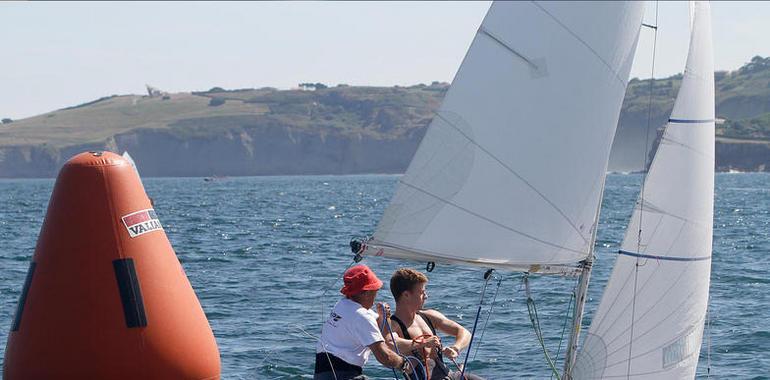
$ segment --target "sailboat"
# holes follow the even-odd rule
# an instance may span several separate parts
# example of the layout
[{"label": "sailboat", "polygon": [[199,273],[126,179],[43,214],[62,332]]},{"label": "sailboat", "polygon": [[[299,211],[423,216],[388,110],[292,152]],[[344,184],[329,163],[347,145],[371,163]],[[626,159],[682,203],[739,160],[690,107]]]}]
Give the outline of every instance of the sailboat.
[{"label": "sailboat", "polygon": [[691,37],[687,61],[680,89],[659,146],[650,166],[613,270],[578,358],[575,373],[577,378],[694,378],[699,356],[708,301],[712,244],[714,183],[714,130],[715,120],[713,62],[709,3],[697,2],[691,6]]},{"label": "sailboat", "polygon": [[139,174],[137,166],[131,155],[130,155],[128,151],[124,151],[122,155],[122,156],[125,160],[129,162],[129,163],[132,167],[136,173],[138,177],[142,178],[141,177]]},{"label": "sailboat", "polygon": [[[371,238],[351,245],[358,257],[379,256],[435,263],[451,263],[532,274],[578,276],[571,331],[562,378],[597,378],[615,376],[625,346],[628,374],[642,377],[649,373],[683,374],[696,364],[707,293],[710,250],[713,188],[713,88],[710,42],[707,5],[698,7],[685,80],[663,141],[653,163],[612,278],[578,360],[577,351],[584,305],[594,257],[594,248],[609,155],[642,23],[642,2],[494,2],[487,13],[443,101]],[[658,367],[678,368],[672,372],[656,372]],[[633,231],[643,230],[638,245]],[[636,308],[627,315],[628,301]],[[622,333],[631,323],[633,334]],[[639,280],[628,286],[629,275]],[[629,338],[635,342],[633,349],[627,347]]]}]

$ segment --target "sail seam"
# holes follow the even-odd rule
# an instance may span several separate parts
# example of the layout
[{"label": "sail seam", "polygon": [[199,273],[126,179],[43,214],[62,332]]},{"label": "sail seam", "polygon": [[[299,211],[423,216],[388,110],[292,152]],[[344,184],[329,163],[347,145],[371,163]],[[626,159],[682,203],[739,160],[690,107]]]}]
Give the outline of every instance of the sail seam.
[{"label": "sail seam", "polygon": [[535,1],[533,1],[532,4],[539,8],[543,12],[546,14],[565,30],[569,33],[583,45],[596,57],[603,63],[621,84],[626,89],[627,83],[614,68],[595,50],[585,41],[579,36],[564,24],[561,21]]},{"label": "sail seam", "polygon": [[646,258],[659,260],[666,261],[699,261],[711,259],[712,255],[705,256],[689,257],[664,256],[644,254],[640,253],[623,250],[619,250],[618,254],[634,257],[641,258]]},{"label": "sail seam", "polygon": [[[437,111],[436,115],[460,134],[503,167],[521,181],[554,209],[573,229],[585,244],[589,241],[583,236],[581,231],[577,227],[563,211],[547,197],[530,183],[523,177],[501,160],[470,137],[438,112]],[[563,248],[563,247],[553,244],[554,247]],[[581,254],[585,254],[585,252],[580,252]]]},{"label": "sail seam", "polygon": [[667,137],[662,137],[661,140],[661,144],[668,142],[672,145],[674,145],[679,146],[707,158],[711,158],[714,157],[704,152],[702,152],[690,146],[680,142]]},{"label": "sail seam", "polygon": [[[666,297],[680,282],[692,267],[689,262],[682,271],[665,291],[662,295],[661,299]],[[619,332],[615,337],[610,340],[604,340],[608,350],[609,350],[609,346],[614,344],[619,339],[625,336],[626,332],[630,331],[630,327]],[[642,292],[653,279],[655,274],[658,273],[661,266],[657,266],[649,276],[642,286],[639,292]],[[676,314],[680,308],[684,305],[684,303],[680,303],[676,308],[672,310],[669,314],[655,324],[655,326],[667,320]],[[613,327],[620,319],[623,314],[631,305],[629,304],[621,310],[621,314],[611,323],[608,329]],[[607,357],[619,352],[632,343],[628,343],[618,347],[613,351],[608,351]],[[639,316],[638,320],[642,320],[646,318],[648,314],[655,310],[654,306],[650,307]],[[629,359],[625,359],[606,366],[607,367],[618,365],[627,361]],[[652,330],[648,329],[638,336],[639,337],[644,336]],[[631,359],[636,358],[630,356]]]},{"label": "sail seam", "polygon": [[478,218],[484,220],[497,226],[541,243],[552,247],[565,250],[585,256],[585,252],[562,246],[543,240],[534,236],[505,225],[492,219],[483,216],[459,205],[442,198],[416,186],[402,180],[398,181],[404,185],[414,189],[436,199]]},{"label": "sail seam", "polygon": [[[610,322],[609,326],[603,329],[605,332],[610,331],[626,312],[631,305],[629,302],[621,310],[614,320],[611,321],[607,319],[610,315],[610,312],[605,313],[601,320],[600,319],[596,325],[596,331],[601,330],[604,325],[605,321]],[[630,274],[634,269],[634,267],[630,267],[629,274],[625,278],[627,279],[610,304],[607,310],[613,310],[618,303],[620,295],[623,294],[623,290],[631,283],[630,278]],[[647,287],[662,267],[661,265],[657,265],[647,276],[647,278],[638,290],[638,292],[644,292]],[[679,274],[674,282],[668,287],[661,297],[666,297],[669,293],[679,282],[690,267],[689,264]],[[608,346],[613,343],[618,339],[622,337],[625,332],[629,331],[629,327],[621,332],[612,339],[605,342]],[[649,310],[640,317],[644,318],[649,311]],[[615,274],[613,271],[613,277]],[[592,323],[592,329],[594,327]]]},{"label": "sail seam", "polygon": [[[637,359],[655,352],[656,351],[669,345],[680,338],[681,334],[675,338],[665,342],[646,351],[638,353],[630,358],[633,359]],[[676,308],[658,323],[661,323],[676,315],[687,303],[680,303]],[[626,362],[626,358],[624,360],[605,365],[608,368],[622,364]],[[647,330],[637,337],[642,337],[656,330],[653,328]],[[608,356],[609,356],[628,346],[624,345],[609,353]],[[696,325],[701,324],[704,318],[701,318],[692,325]],[[693,291],[686,295],[688,299],[697,292]],[[645,314],[649,313],[653,309],[649,309]],[[670,367],[664,369],[665,372],[670,369]],[[692,356],[692,352],[688,357]]]},{"label": "sail seam", "polygon": [[[707,223],[700,222],[696,220],[688,219],[684,217],[665,211],[657,207],[653,206],[649,206],[646,204],[650,201],[644,200],[645,205],[641,207],[637,201],[637,206],[638,207],[634,208],[640,212],[644,211],[652,213],[655,213],[670,217],[681,221],[685,223],[692,224],[698,226],[707,226]],[[643,207],[643,210],[640,208]]]}]

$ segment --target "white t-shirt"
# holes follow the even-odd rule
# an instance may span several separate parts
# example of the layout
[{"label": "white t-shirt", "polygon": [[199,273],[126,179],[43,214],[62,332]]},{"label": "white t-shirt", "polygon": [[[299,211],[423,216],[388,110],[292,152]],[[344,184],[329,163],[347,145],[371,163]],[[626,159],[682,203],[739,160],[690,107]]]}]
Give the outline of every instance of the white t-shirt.
[{"label": "white t-shirt", "polygon": [[317,345],[317,353],[328,352],[350,364],[364,367],[372,351],[367,347],[374,343],[384,340],[377,325],[377,312],[364,308],[357,302],[344,298],[337,302],[322,328],[321,336]]}]

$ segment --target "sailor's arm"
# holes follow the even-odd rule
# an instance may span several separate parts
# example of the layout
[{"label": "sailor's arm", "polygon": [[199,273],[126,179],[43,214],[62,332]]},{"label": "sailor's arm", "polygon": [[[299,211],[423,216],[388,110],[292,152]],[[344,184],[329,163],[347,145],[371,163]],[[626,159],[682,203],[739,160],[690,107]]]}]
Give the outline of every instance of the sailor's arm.
[{"label": "sailor's arm", "polygon": [[[399,325],[391,322],[390,327],[393,333],[393,338],[395,339],[399,352],[405,355],[410,355],[412,351],[421,349],[424,347],[432,348],[440,345],[440,341],[437,336],[419,343],[417,343],[413,340],[406,339],[402,337],[404,335]],[[390,335],[390,331],[387,331],[387,327],[384,327],[382,333],[390,348],[394,346],[394,345]]]},{"label": "sailor's arm", "polygon": [[404,368],[406,360],[395,352],[389,348],[385,341],[378,341],[368,346],[371,350],[378,362],[387,367],[400,369]]},{"label": "sailor's arm", "polygon": [[467,347],[470,342],[471,336],[470,332],[458,323],[451,320],[436,310],[425,310],[424,314],[430,318],[437,330],[452,336],[455,338],[455,343],[449,346],[445,346],[445,350],[450,349],[459,354],[459,351]]}]

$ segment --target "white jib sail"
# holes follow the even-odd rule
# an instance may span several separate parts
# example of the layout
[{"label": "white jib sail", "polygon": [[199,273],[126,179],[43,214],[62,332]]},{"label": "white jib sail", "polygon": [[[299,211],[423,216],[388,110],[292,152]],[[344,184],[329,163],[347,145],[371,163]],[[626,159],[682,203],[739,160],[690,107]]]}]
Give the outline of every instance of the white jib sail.
[{"label": "white jib sail", "polygon": [[[575,378],[588,379],[610,378],[693,379],[698,361],[708,298],[712,246],[714,163],[714,101],[713,56],[709,4],[705,2],[695,4],[689,52],[681,87],[659,147],[649,170],[643,192],[634,212],[614,268],[577,360]],[[641,222],[641,244],[638,238]]]},{"label": "white jib sail", "polygon": [[476,35],[455,78],[368,245],[365,254],[441,262],[461,262],[491,267],[544,272],[554,265],[573,265],[588,256],[610,150],[614,135],[641,24],[643,4],[630,2],[497,2],[492,5]]},{"label": "white jib sail", "polygon": [[141,176],[138,171],[138,169],[135,162],[131,156],[126,150],[122,155],[123,158],[130,163],[138,177],[139,177],[140,181],[143,185],[141,178]]}]

